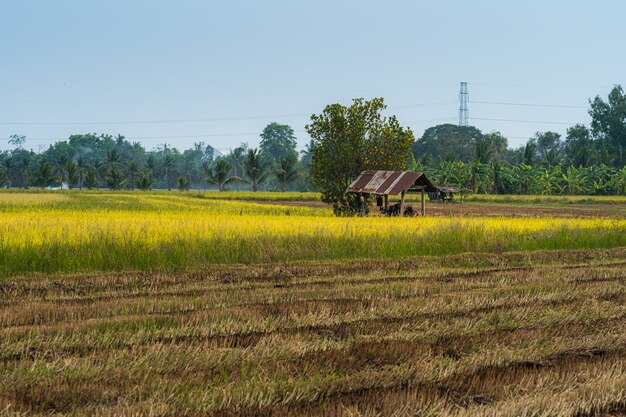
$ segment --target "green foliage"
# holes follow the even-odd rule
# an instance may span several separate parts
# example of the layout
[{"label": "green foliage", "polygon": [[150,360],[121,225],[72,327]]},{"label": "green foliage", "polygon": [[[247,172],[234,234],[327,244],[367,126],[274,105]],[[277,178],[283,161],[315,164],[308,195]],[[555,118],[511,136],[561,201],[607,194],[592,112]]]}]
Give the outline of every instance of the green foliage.
[{"label": "green foliage", "polygon": [[522,163],[518,165],[511,165],[504,161],[496,161],[486,164],[476,160],[470,163],[442,161],[432,166],[426,166],[420,167],[435,184],[456,187],[467,192],[505,194],[579,195],[623,195],[626,181],[626,167],[618,169],[602,165],[576,168],[572,165],[565,165],[557,164],[553,166],[548,165],[544,167]]},{"label": "green foliage", "polygon": [[186,191],[188,190],[190,185],[190,181],[186,178],[181,176],[180,178],[179,176],[177,183],[179,191]]},{"label": "green foliage", "polygon": [[14,134],[9,136],[9,142],[8,140],[9,145],[15,146],[17,148],[22,148],[26,141],[26,137],[27,136]]},{"label": "green foliage", "polygon": [[259,149],[264,158],[273,162],[277,162],[281,159],[286,158],[297,157],[297,153],[295,149],[297,144],[293,129],[288,125],[283,125],[273,122],[266,126],[261,134],[260,133],[261,139]]},{"label": "green foliage", "polygon": [[8,176],[7,175],[6,170],[4,166],[0,165],[0,187],[3,187],[8,184],[9,180]]},{"label": "green foliage", "polygon": [[422,136],[413,144],[413,152],[417,160],[427,155],[432,160],[462,161],[467,162],[471,160],[474,146],[476,142],[483,138],[480,130],[471,126],[464,127],[451,124],[442,124],[427,129]]},{"label": "green foliage", "polygon": [[320,115],[312,115],[310,124],[306,126],[307,131],[314,141],[310,168],[312,184],[322,193],[322,200],[333,205],[334,212],[338,215],[351,215],[356,214],[359,203],[358,197],[350,196],[345,193],[347,186],[365,169],[405,169],[411,157],[411,144],[413,137],[411,130],[400,127],[395,117],[386,118],[381,115],[381,111],[386,107],[382,98],[376,98],[370,101],[355,99],[350,107],[337,104],[328,105]]},{"label": "green foliage", "polygon": [[270,170],[271,162],[265,160],[263,156],[258,149],[249,149],[244,162],[244,172],[247,178],[250,182],[252,186],[252,191],[256,192],[258,190],[258,186],[264,184],[269,178],[271,174]]},{"label": "green foliage", "polygon": [[608,99],[606,102],[597,95],[593,101],[590,101],[590,107],[589,113],[592,118],[592,132],[614,156],[614,166],[621,167],[626,164],[626,156],[624,152],[626,148],[626,95],[621,86],[616,85],[609,94]]},{"label": "green foliage", "polygon": [[586,167],[594,163],[597,159],[597,150],[594,142],[591,137],[591,133],[587,127],[581,124],[577,124],[577,125],[570,127],[567,131],[566,139],[563,147],[565,156],[570,164],[576,167]]},{"label": "green foliage", "polygon": [[124,178],[122,172],[114,168],[111,168],[105,176],[105,181],[109,189],[114,190],[118,190],[124,188],[127,184],[128,180]]},{"label": "green foliage", "polygon": [[98,187],[98,181],[97,177],[96,172],[94,169],[90,169],[85,172],[84,186],[91,190],[92,189],[97,189]]},{"label": "green foliage", "polygon": [[54,175],[54,166],[49,162],[42,162],[38,167],[38,168],[33,174],[31,179],[31,183],[36,186],[43,188],[50,186],[59,181],[61,181],[59,177]]},{"label": "green foliage", "polygon": [[141,190],[146,191],[151,190],[152,184],[153,181],[150,173],[148,172],[144,172],[140,177],[138,182],[137,185]]},{"label": "green foliage", "polygon": [[296,155],[291,156],[282,158],[274,164],[274,174],[281,185],[282,192],[285,192],[287,185],[295,180],[298,176],[298,171],[297,167],[298,161]]},{"label": "green foliage", "polygon": [[80,181],[80,174],[78,166],[74,161],[68,161],[66,167],[66,179],[68,183],[68,186],[70,190],[74,188]]},{"label": "green foliage", "polygon": [[205,164],[204,169],[205,176],[207,183],[212,184],[217,186],[220,192],[225,190],[225,186],[234,182],[241,182],[246,181],[242,178],[231,175],[232,167],[228,159],[221,157],[216,159],[213,164]]}]

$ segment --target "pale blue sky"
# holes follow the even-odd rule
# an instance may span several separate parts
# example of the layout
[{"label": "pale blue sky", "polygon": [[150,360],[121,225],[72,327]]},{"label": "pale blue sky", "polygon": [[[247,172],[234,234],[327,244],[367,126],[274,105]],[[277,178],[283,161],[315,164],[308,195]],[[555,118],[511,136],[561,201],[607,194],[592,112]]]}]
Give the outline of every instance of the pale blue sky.
[{"label": "pale blue sky", "polygon": [[[7,137],[14,133],[27,135],[27,147],[36,150],[51,143],[50,139],[64,139],[73,133],[120,133],[151,148],[163,141],[182,149],[202,140],[224,151],[245,141],[256,147],[261,129],[271,121],[290,124],[295,130],[301,147],[308,139],[303,129],[311,113],[319,113],[327,103],[339,102],[348,104],[353,97],[383,96],[402,124],[411,126],[418,138],[425,128],[443,122],[457,123],[459,81],[468,81],[471,101],[564,105],[573,107],[537,107],[470,103],[471,123],[485,132],[497,130],[509,137],[512,145],[520,145],[537,130],[554,130],[563,134],[570,123],[588,123],[587,99],[598,94],[606,96],[613,84],[625,84],[626,65],[624,21],[626,2],[622,1],[368,1],[272,1],[40,0],[0,0],[0,149],[7,149]],[[552,123],[527,123],[479,119],[544,121]],[[81,122],[77,124],[39,124]]]}]

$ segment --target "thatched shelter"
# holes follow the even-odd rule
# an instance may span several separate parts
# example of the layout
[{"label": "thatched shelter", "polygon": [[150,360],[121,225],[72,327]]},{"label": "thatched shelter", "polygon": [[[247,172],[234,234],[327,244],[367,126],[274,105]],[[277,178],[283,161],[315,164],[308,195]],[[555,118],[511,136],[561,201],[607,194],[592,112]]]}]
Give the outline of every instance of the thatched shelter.
[{"label": "thatched shelter", "polygon": [[[406,171],[380,171],[363,171],[355,181],[347,188],[346,193],[352,193],[362,195],[373,195],[377,197],[377,202],[381,205],[384,212],[389,212],[389,203],[388,199],[389,195],[400,195],[400,200],[399,215],[403,217],[405,210],[405,194],[410,192],[421,193],[421,215],[425,216],[425,193],[436,192],[436,189],[423,173]],[[365,214],[365,206],[363,210]]]}]

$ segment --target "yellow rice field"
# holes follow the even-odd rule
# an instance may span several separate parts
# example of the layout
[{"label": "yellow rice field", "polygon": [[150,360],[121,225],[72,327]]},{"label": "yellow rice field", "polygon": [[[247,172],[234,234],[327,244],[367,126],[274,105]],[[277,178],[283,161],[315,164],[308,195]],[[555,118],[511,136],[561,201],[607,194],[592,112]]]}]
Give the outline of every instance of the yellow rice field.
[{"label": "yellow rice field", "polygon": [[191,194],[169,193],[101,193],[76,192],[72,193],[0,193],[0,274],[4,276],[29,272],[67,272],[125,270],[173,271],[213,264],[227,264],[377,258],[391,259],[427,255],[442,255],[467,252],[502,252],[516,250],[606,248],[626,245],[626,220],[622,218],[529,217],[523,218],[497,217],[459,217],[443,216],[404,218],[367,217],[345,218],[333,217],[330,208],[263,203],[264,195],[258,202],[221,200],[218,193]]}]

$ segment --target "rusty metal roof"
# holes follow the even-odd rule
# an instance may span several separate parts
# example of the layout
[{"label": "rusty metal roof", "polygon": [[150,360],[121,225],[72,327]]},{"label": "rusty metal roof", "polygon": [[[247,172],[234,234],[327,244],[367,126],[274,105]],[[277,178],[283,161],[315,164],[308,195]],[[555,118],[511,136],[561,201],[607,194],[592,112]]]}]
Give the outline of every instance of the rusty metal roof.
[{"label": "rusty metal roof", "polygon": [[361,193],[385,195],[395,195],[399,194],[403,191],[408,191],[416,187],[425,187],[425,191],[435,191],[436,189],[430,182],[423,173],[418,172],[398,171],[365,171],[347,188],[346,192],[350,193]]},{"label": "rusty metal roof", "polygon": [[458,188],[454,187],[446,187],[436,186],[437,190],[448,193],[459,193],[460,191]]}]

